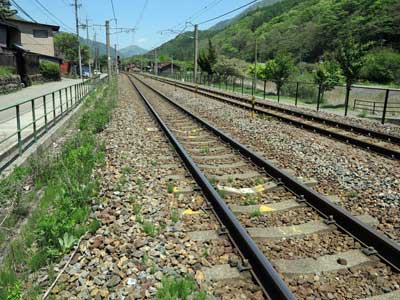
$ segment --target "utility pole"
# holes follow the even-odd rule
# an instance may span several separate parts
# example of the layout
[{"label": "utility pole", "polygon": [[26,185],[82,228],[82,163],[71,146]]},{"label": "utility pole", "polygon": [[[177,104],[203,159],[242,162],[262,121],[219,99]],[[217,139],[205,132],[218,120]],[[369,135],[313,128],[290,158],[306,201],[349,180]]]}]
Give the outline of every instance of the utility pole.
[{"label": "utility pole", "polygon": [[154,73],[157,77],[158,73],[158,69],[157,54],[157,50],[155,47],[154,52]]},{"label": "utility pole", "polygon": [[92,74],[91,68],[90,57],[92,54],[92,50],[89,44],[89,32],[88,19],[86,16],[86,22],[87,38],[87,45],[89,48],[89,54],[90,54],[88,63],[89,67],[89,76],[93,75]]},{"label": "utility pole", "polygon": [[116,74],[119,74],[118,57],[117,44],[115,44],[115,68]]},{"label": "utility pole", "polygon": [[76,32],[78,40],[78,51],[79,67],[79,71],[80,79],[82,79],[82,66],[81,49],[80,43],[79,28],[79,24],[78,7],[78,0],[75,0],[74,4],[75,8],[76,29]]},{"label": "utility pole", "polygon": [[198,24],[194,25],[194,72],[193,79],[194,83],[197,83],[197,79],[198,61]]},{"label": "utility pole", "polygon": [[255,39],[255,44],[254,65],[254,81],[252,95],[254,95],[256,90],[257,82],[257,63],[258,49],[258,45],[257,36]]},{"label": "utility pole", "polygon": [[111,62],[111,57],[110,40],[110,23],[108,19],[106,22],[106,38],[107,56],[108,74],[108,80],[111,81],[111,67],[112,69]]},{"label": "utility pole", "polygon": [[94,46],[95,50],[94,55],[94,68],[95,70],[99,70],[98,63],[98,50],[96,36],[96,30],[94,33]]}]

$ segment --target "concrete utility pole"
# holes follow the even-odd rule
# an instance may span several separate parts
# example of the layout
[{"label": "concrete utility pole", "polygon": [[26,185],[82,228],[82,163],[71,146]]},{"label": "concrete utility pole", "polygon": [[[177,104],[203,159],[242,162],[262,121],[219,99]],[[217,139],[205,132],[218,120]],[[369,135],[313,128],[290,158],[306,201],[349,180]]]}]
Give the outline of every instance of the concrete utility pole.
[{"label": "concrete utility pole", "polygon": [[157,77],[158,73],[158,69],[157,54],[157,50],[155,47],[154,52],[154,73]]},{"label": "concrete utility pole", "polygon": [[93,75],[92,74],[91,68],[90,57],[92,54],[92,50],[89,44],[89,32],[88,19],[86,16],[86,23],[87,39],[87,45],[89,48],[89,54],[90,54],[88,63],[89,67],[89,76]]},{"label": "concrete utility pole", "polygon": [[257,64],[258,48],[258,42],[256,37],[255,40],[255,53],[254,58],[255,56],[254,67],[254,79],[253,90],[252,95],[254,95],[256,90],[257,82]]},{"label": "concrete utility pole", "polygon": [[117,44],[115,44],[115,66],[116,74],[119,74],[118,57]]},{"label": "concrete utility pole", "polygon": [[96,36],[96,32],[94,32],[94,62],[93,60],[94,64],[93,65],[95,70],[99,70],[98,65],[98,52],[97,54],[98,50]]},{"label": "concrete utility pole", "polygon": [[111,61],[111,57],[110,40],[110,23],[108,19],[106,22],[106,38],[107,56],[108,76],[108,80],[111,81],[111,67],[112,69]]},{"label": "concrete utility pole", "polygon": [[197,83],[197,79],[198,63],[198,26],[197,24],[195,25],[194,26],[194,70],[193,79],[194,83]]},{"label": "concrete utility pole", "polygon": [[75,8],[76,29],[76,32],[78,40],[78,50],[79,68],[79,73],[81,80],[82,78],[82,66],[81,49],[80,43],[79,28],[79,24],[78,7],[78,0],[75,0],[74,4]]}]

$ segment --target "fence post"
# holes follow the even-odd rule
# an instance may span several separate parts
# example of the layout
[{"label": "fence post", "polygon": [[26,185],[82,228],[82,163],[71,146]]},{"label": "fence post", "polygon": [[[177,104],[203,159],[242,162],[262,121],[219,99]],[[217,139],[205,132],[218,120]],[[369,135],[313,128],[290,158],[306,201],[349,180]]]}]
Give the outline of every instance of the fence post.
[{"label": "fence post", "polygon": [[264,80],[263,94],[263,98],[265,101],[266,97],[266,80]]},{"label": "fence post", "polygon": [[354,100],[353,111],[354,111],[356,107],[356,105],[357,99]]},{"label": "fence post", "polygon": [[299,82],[296,82],[296,87],[295,102],[295,106],[297,106],[298,102],[298,96],[299,86]]},{"label": "fence post", "polygon": [[47,111],[46,96],[43,96],[43,104],[44,112],[45,128],[46,133],[48,130],[48,124]]},{"label": "fence post", "polygon": [[319,111],[320,104],[321,94],[321,85],[319,85],[318,89],[317,104],[317,111]]},{"label": "fence post", "polygon": [[348,111],[348,107],[350,94],[351,87],[347,87],[346,85],[346,91],[345,106],[345,112],[344,116],[347,116]]},{"label": "fence post", "polygon": [[242,77],[241,80],[241,92],[243,96],[244,93],[244,77]]},{"label": "fence post", "polygon": [[16,105],[16,109],[17,125],[17,131],[18,143],[19,155],[23,154],[22,153],[22,142],[21,131],[20,114],[20,109],[19,105]]},{"label": "fence post", "polygon": [[72,107],[73,100],[72,87],[71,85],[70,88],[70,97],[71,105]]},{"label": "fence post", "polygon": [[63,109],[62,96],[62,91],[60,88],[59,92],[60,104],[61,111],[60,115],[64,114],[63,113]]},{"label": "fence post", "polygon": [[31,102],[32,118],[33,129],[34,137],[34,141],[37,142],[37,135],[36,122],[35,105],[35,99],[32,99]]},{"label": "fence post", "polygon": [[382,116],[382,120],[381,123],[384,124],[385,122],[387,107],[389,97],[389,93],[390,91],[388,88],[386,91],[384,104]]},{"label": "fence post", "polygon": [[55,124],[56,119],[56,115],[55,100],[55,94],[56,93],[52,92],[52,97],[53,113],[53,123]]},{"label": "fence post", "polygon": [[[66,111],[68,114],[69,106],[67,95],[67,92],[66,95]],[[67,89],[68,88],[65,88],[65,92]]]},{"label": "fence post", "polygon": [[236,83],[235,77],[233,77],[232,82],[233,90],[232,88],[233,92],[235,92],[235,81]]},{"label": "fence post", "polygon": [[373,112],[372,112],[374,116],[375,114],[375,107],[376,103],[374,100],[373,105]]}]

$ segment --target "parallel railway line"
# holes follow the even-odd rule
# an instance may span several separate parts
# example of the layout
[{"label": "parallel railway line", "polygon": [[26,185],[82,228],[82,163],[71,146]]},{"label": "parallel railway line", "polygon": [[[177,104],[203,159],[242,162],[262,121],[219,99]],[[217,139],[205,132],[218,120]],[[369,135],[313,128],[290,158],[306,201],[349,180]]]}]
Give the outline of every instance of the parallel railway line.
[{"label": "parallel railway line", "polygon": [[309,130],[338,140],[347,143],[366,149],[397,160],[400,159],[400,137],[393,135],[361,127],[362,126],[351,125],[322,117],[274,105],[264,101],[257,100],[253,103],[251,99],[242,96],[213,89],[202,86],[196,86],[192,84],[179,82],[171,79],[149,76],[149,78],[173,85],[186,90],[197,93],[204,96],[249,110],[254,110],[255,112],[269,115],[289,124]]},{"label": "parallel railway line", "polygon": [[[396,299],[391,297],[399,297],[398,286],[400,282],[400,275],[395,272],[400,269],[400,246],[369,226],[377,221],[366,215],[354,217],[324,196],[317,193],[295,178],[281,170],[259,155],[251,151],[208,123],[192,114],[161,93],[134,77],[130,77],[131,82],[181,157],[189,171],[210,203],[213,210],[226,229],[243,256],[249,263],[256,278],[271,299],[294,299],[292,292],[296,295],[296,299]],[[193,238],[200,240],[217,239],[218,235],[213,231],[193,232]],[[378,274],[385,279],[377,281],[369,274]],[[362,291],[367,285],[371,288],[367,294]],[[376,295],[380,298],[368,298],[370,294]],[[207,211],[211,207],[203,207]]]}]

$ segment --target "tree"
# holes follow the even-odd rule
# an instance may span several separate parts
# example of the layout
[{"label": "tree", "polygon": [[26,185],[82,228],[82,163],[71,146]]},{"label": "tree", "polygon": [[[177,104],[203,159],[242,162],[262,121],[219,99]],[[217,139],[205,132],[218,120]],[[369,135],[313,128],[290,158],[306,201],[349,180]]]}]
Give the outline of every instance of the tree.
[{"label": "tree", "polygon": [[208,41],[208,52],[202,51],[201,52],[198,59],[198,63],[202,71],[206,72],[208,75],[212,75],[214,72],[214,65],[216,64],[217,60],[217,54],[215,49],[210,39]]},{"label": "tree", "polygon": [[320,63],[319,63],[313,71],[314,82],[319,85],[318,104],[319,109],[319,103],[323,101],[324,92],[331,90],[340,82],[341,78],[341,73],[340,69],[338,65],[335,61],[329,59]]},{"label": "tree", "polygon": [[364,56],[365,54],[370,45],[371,44],[362,44],[357,42],[353,37],[349,37],[343,41],[340,41],[338,45],[335,57],[341,69],[342,73],[345,78],[346,84],[345,113],[345,116],[347,116],[349,97],[352,85],[359,77],[362,66],[363,68]]},{"label": "tree", "polygon": [[245,62],[238,59],[230,59],[223,56],[221,56],[218,60],[214,67],[214,70],[219,76],[224,77],[234,76],[235,77],[239,77],[243,76],[243,72],[246,68],[246,64]]},{"label": "tree", "polygon": [[[54,42],[55,48],[57,53],[63,55],[66,60],[71,61],[78,64],[78,39],[76,35],[69,33],[62,32],[54,35]],[[86,45],[81,45],[81,54],[83,63],[88,63],[90,55],[90,48]]]},{"label": "tree", "polygon": [[265,65],[264,71],[265,73],[263,75],[266,80],[270,80],[275,83],[277,91],[278,99],[279,103],[281,89],[284,84],[288,79],[294,69],[294,63],[292,57],[288,54],[280,52],[276,55],[274,59],[268,60]]},{"label": "tree", "polygon": [[1,20],[5,20],[5,19],[10,17],[16,14],[17,12],[16,10],[12,10],[11,8],[11,4],[9,0],[0,0],[0,18]]}]

